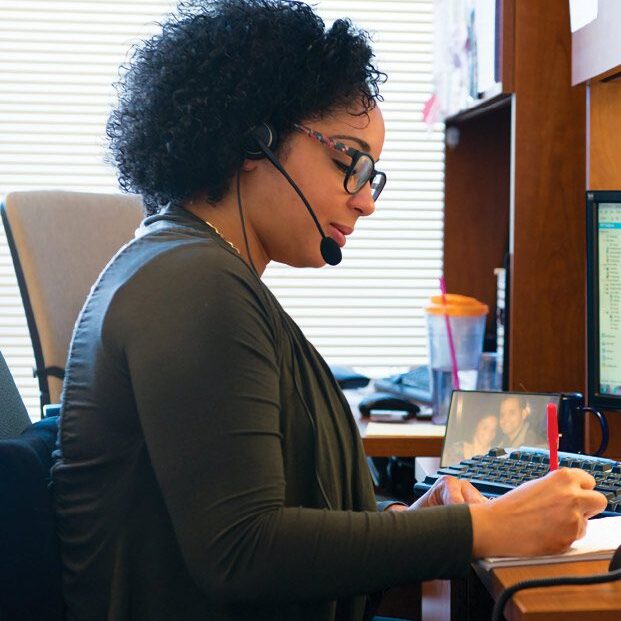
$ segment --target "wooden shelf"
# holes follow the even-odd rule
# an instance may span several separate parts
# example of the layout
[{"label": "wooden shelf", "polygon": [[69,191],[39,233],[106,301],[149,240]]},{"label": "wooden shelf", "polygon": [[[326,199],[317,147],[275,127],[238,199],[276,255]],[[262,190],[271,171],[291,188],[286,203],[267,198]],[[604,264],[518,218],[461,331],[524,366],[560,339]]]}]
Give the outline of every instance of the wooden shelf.
[{"label": "wooden shelf", "polygon": [[[472,117],[498,105],[502,105],[505,99],[509,98],[513,91],[514,85],[514,65],[513,60],[514,34],[515,0],[496,1],[495,43],[494,50],[495,55],[494,62],[494,77],[496,82],[476,99],[471,98],[467,106],[458,112],[452,113],[456,104],[446,103],[451,110],[450,116],[446,118],[444,122],[452,122]],[[447,69],[448,73],[453,71],[460,75],[464,70],[463,62],[457,66]],[[465,23],[458,26],[449,23],[444,25],[448,32],[452,27],[456,30],[467,27]],[[468,56],[465,64],[475,62],[474,57]],[[446,33],[444,37],[451,38]],[[443,57],[442,50],[439,57]],[[440,84],[444,83],[440,79]]]},{"label": "wooden shelf", "polygon": [[489,305],[490,311],[487,320],[486,333],[495,333],[496,284],[493,268],[502,267],[509,247],[511,135],[511,106],[501,106],[488,109],[482,114],[455,117],[447,127],[447,137],[451,136],[450,128],[454,128],[451,144],[447,144],[445,157],[444,271],[448,290],[473,296]]},{"label": "wooden shelf", "polygon": [[[490,112],[499,108],[510,106],[512,95],[509,93],[497,92],[496,90],[487,93],[485,97],[479,100],[469,108],[449,117],[445,121],[445,125],[452,125]],[[500,83],[497,90],[500,91]]]}]

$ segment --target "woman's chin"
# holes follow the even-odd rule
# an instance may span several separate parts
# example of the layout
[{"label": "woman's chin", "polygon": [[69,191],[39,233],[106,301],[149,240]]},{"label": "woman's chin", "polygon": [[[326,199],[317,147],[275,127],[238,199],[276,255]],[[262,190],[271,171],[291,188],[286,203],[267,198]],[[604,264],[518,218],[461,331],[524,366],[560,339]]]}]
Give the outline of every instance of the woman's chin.
[{"label": "woman's chin", "polygon": [[316,249],[304,254],[299,253],[291,254],[285,257],[279,258],[274,258],[275,261],[286,264],[292,267],[301,268],[320,268],[326,265],[326,262],[322,256],[319,248]]}]

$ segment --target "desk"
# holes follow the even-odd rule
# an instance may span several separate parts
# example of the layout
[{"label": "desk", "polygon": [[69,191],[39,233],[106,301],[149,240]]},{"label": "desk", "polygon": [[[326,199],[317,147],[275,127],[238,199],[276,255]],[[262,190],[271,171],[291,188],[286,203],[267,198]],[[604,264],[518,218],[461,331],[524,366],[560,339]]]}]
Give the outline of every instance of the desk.
[{"label": "desk", "polygon": [[[505,616],[508,621],[617,621],[621,618],[621,582],[583,586],[561,586],[543,589],[530,589],[516,593],[505,608]],[[474,565],[467,579],[451,581],[451,621],[478,621],[482,619],[490,619],[493,603],[503,589],[522,580],[568,575],[589,575],[607,571],[609,561],[580,561],[567,563],[498,568],[488,573]]]},{"label": "desk", "polygon": [[[611,584],[580,586],[561,586],[548,589],[535,589],[518,592],[506,606],[506,618],[510,621],[617,621],[621,618],[621,581]],[[608,561],[578,561],[569,563],[498,568],[490,572],[485,571],[475,564],[467,579],[450,581],[450,621],[477,621],[490,619],[494,601],[504,588],[523,580],[564,575],[588,575],[607,571]],[[421,480],[438,469],[440,459],[420,457],[415,460],[416,479]],[[449,589],[436,582],[435,589],[439,594],[441,590],[444,597],[449,596]],[[448,618],[444,616],[435,618]]]},{"label": "desk", "polygon": [[[427,456],[440,456],[444,438],[424,435],[418,435],[398,436],[398,427],[395,427],[395,435],[385,436],[367,436],[365,431],[369,421],[360,417],[358,413],[354,412],[367,456],[378,457],[388,457],[392,456],[411,457],[422,455]],[[416,421],[408,421],[408,426],[427,424]]]},{"label": "desk", "polygon": [[[366,429],[369,421],[360,416],[358,405],[361,399],[370,393],[373,389],[364,389],[362,390],[345,390],[344,393],[356,420],[366,454],[371,457],[384,457],[397,456],[401,457],[428,456],[440,456],[442,448],[443,437],[430,437],[426,435],[419,435],[398,436],[398,426],[395,427],[395,435],[383,436],[366,436]],[[406,422],[407,426],[427,425],[428,421],[420,422],[416,420]]]}]

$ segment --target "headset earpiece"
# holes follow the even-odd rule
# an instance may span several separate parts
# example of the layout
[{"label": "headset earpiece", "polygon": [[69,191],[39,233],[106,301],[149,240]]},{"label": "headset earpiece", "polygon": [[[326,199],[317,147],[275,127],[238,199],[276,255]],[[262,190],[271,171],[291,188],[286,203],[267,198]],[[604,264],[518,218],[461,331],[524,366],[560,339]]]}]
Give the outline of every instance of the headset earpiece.
[{"label": "headset earpiece", "polygon": [[273,151],[276,149],[277,141],[276,133],[272,126],[266,123],[262,123],[250,129],[244,147],[244,154],[247,159],[260,159],[266,156],[260,145],[264,145]]},{"label": "headset earpiece", "polygon": [[312,208],[303,193],[278,160],[274,152],[277,147],[277,136],[272,127],[265,122],[249,130],[244,146],[244,158],[249,159],[259,159],[266,157],[269,161],[285,178],[299,196],[313,220],[322,238],[320,249],[322,257],[329,265],[338,265],[342,259],[341,249],[335,240],[326,236]]}]

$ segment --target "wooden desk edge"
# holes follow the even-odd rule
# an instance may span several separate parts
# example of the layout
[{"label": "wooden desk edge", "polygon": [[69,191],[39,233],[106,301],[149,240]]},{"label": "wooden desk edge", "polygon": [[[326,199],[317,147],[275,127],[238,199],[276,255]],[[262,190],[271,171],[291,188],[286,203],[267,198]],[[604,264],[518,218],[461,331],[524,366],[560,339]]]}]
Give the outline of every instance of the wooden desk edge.
[{"label": "wooden desk edge", "polygon": [[[508,621],[575,621],[579,620],[590,621],[595,618],[599,621],[617,621],[621,616],[621,582],[596,585],[586,585],[562,586],[543,589],[530,589],[516,593],[505,608]],[[525,579],[547,578],[570,575],[584,576],[607,572],[609,560],[580,561],[550,564],[499,568],[487,572],[477,565],[474,566],[475,572],[495,601],[503,589]],[[562,598],[559,592],[560,588],[564,590]],[[580,600],[586,604],[580,606]]]},{"label": "wooden desk edge", "polygon": [[362,439],[365,452],[367,456],[380,457],[399,456],[401,457],[428,456],[440,455],[442,447],[443,438],[439,437],[391,437],[373,436],[369,437],[363,436]]}]

